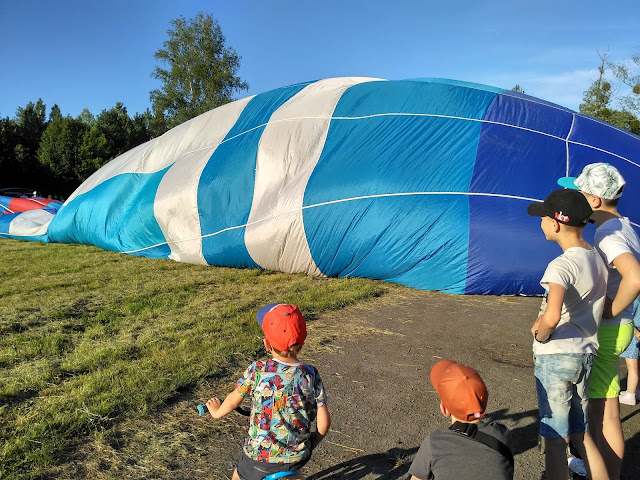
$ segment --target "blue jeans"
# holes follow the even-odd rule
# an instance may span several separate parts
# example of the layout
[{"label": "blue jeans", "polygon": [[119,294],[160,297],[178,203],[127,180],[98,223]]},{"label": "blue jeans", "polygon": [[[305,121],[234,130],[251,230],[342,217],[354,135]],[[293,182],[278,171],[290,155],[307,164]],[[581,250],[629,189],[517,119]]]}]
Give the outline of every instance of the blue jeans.
[{"label": "blue jeans", "polygon": [[588,403],[589,380],[594,358],[594,354],[547,354],[534,356],[534,368],[539,409],[541,418],[540,423],[540,433],[542,437],[555,439],[568,438],[571,433],[585,433],[588,429],[587,409]]}]

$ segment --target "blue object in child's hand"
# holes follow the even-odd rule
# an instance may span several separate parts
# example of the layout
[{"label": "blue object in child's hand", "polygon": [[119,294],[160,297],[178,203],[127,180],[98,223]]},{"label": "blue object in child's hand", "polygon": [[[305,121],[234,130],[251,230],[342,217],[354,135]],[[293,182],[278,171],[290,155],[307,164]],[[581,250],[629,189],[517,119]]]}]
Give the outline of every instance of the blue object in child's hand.
[{"label": "blue object in child's hand", "polygon": [[200,404],[198,406],[197,404],[197,409],[199,416],[205,416],[207,412],[207,408],[204,405]]},{"label": "blue object in child's hand", "polygon": [[264,480],[274,480],[285,477],[297,475],[299,473],[296,471],[289,471],[285,472],[279,472],[268,476],[263,479]]}]

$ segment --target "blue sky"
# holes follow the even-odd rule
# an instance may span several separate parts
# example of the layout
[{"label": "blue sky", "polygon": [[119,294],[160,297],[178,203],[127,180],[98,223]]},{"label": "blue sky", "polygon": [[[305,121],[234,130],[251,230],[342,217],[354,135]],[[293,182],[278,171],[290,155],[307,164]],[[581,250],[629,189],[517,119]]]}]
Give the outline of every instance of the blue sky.
[{"label": "blue sky", "polygon": [[76,116],[86,107],[95,115],[121,101],[131,115],[150,107],[149,92],[161,85],[150,76],[157,63],[154,54],[166,39],[171,20],[180,17],[191,18],[200,11],[212,14],[217,19],[228,42],[242,58],[239,76],[250,84],[250,91],[237,94],[238,98],[297,82],[337,76],[367,76],[394,79],[421,77],[443,77],[511,88],[517,83],[529,94],[577,110],[584,91],[597,76],[598,53],[608,50],[611,61],[623,61],[640,52],[640,1],[615,0],[613,8],[593,0],[484,1],[376,0],[182,0],[111,0],[107,3],[73,0],[0,0],[0,117],[14,117],[17,109],[41,97],[49,109],[56,103],[65,114]]}]

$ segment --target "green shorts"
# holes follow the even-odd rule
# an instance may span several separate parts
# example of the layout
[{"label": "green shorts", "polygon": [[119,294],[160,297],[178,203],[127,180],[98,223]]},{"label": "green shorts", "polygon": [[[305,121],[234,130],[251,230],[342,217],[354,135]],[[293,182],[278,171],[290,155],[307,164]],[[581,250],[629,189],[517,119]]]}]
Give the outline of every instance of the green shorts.
[{"label": "green shorts", "polygon": [[589,398],[617,398],[620,392],[619,377],[619,355],[624,352],[633,337],[633,324],[629,323],[621,326],[600,326],[598,333],[599,348],[593,364],[589,387]]}]

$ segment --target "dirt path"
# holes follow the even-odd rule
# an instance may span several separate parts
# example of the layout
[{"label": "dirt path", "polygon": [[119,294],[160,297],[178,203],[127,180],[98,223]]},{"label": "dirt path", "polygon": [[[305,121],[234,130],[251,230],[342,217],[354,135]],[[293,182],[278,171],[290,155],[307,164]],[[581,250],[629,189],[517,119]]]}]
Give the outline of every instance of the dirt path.
[{"label": "dirt path", "polygon": [[[448,358],[473,366],[482,374],[490,393],[488,409],[492,418],[502,421],[512,430],[515,443],[515,478],[538,480],[543,469],[543,457],[538,450],[538,422],[529,328],[538,311],[540,298],[456,296],[418,291],[409,297],[372,308],[355,308],[324,317],[316,328],[330,333],[330,350],[313,355],[313,361],[319,369],[330,397],[334,425],[326,443],[315,452],[308,468],[308,479],[389,479],[404,478],[414,454],[427,432],[448,426],[447,420],[439,413],[437,396],[427,379],[431,366],[441,358]],[[640,479],[640,418],[637,408],[622,406],[627,452],[623,478]],[[354,328],[372,329],[361,334],[340,333],[346,322]]]},{"label": "dirt path", "polygon": [[[543,469],[543,458],[538,449],[538,422],[529,328],[538,311],[540,298],[464,296],[407,290],[387,295],[364,306],[352,307],[310,320],[308,341],[301,358],[319,369],[329,396],[333,425],[328,437],[317,449],[305,470],[308,480],[340,479],[351,480],[404,479],[414,454],[428,432],[449,426],[447,420],[439,413],[438,400],[428,380],[429,369],[438,359],[447,358],[475,367],[489,388],[489,417],[504,422],[512,431],[515,444],[515,479],[538,480]],[[230,373],[228,381],[223,384],[205,386],[184,396],[151,419],[126,422],[104,437],[78,447],[74,456],[63,468],[50,472],[55,478],[105,478],[230,479],[247,429],[247,418],[233,414],[218,422],[194,415],[194,404],[214,394],[221,395],[231,388],[236,375]],[[622,479],[640,479],[640,408],[622,405],[622,416],[627,448]]]}]

